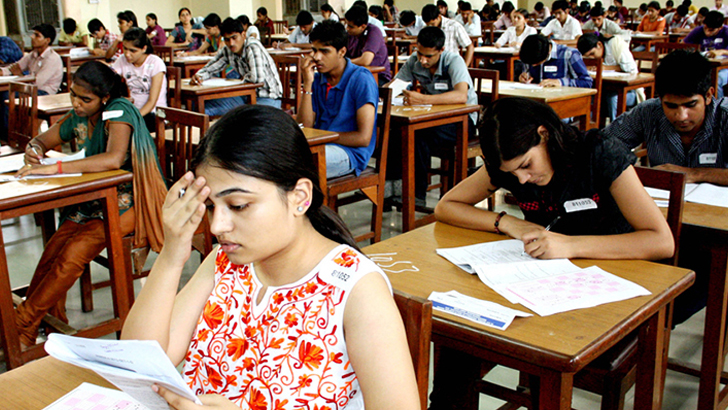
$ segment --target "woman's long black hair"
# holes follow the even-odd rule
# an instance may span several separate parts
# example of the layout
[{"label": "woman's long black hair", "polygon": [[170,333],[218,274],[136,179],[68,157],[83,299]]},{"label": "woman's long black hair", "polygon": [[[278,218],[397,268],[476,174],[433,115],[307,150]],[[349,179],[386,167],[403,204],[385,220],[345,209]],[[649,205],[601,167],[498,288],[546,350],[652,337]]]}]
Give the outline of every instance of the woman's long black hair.
[{"label": "woman's long black hair", "polygon": [[205,164],[211,164],[222,169],[272,182],[283,192],[289,192],[294,189],[299,179],[304,178],[311,180],[313,185],[313,196],[306,214],[316,231],[335,242],[346,244],[354,248],[359,249],[353,237],[339,216],[323,204],[324,197],[318,182],[318,170],[313,161],[308,143],[299,126],[290,116],[280,109],[259,105],[244,105],[231,110],[212,126],[196,151],[190,167],[194,170]]},{"label": "woman's long black hair", "polygon": [[129,97],[129,92],[125,80],[108,66],[98,61],[93,60],[82,64],[73,75],[73,83],[77,83],[89,90],[98,97],[103,98],[108,96],[110,100],[122,97]]}]

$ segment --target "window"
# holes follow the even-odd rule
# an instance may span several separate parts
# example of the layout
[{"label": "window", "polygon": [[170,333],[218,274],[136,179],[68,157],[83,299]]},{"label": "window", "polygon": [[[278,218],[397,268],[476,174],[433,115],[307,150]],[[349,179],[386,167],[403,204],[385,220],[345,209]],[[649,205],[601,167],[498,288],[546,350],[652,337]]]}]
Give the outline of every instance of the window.
[{"label": "window", "polygon": [[20,0],[23,17],[24,31],[30,31],[35,26],[44,23],[52,24],[56,29],[60,29],[60,14],[61,16],[59,0]]}]

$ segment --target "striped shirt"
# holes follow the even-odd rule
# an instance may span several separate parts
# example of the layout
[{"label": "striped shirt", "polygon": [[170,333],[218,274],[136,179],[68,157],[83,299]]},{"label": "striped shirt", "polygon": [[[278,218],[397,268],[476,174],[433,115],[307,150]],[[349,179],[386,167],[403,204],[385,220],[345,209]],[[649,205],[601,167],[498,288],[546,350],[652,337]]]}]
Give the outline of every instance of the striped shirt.
[{"label": "striped shirt", "polygon": [[461,48],[468,47],[472,42],[465,28],[454,20],[443,17],[441,19],[441,28],[445,34],[445,42],[444,51],[448,51],[459,54]]},{"label": "striped shirt", "polygon": [[196,73],[204,80],[211,78],[213,74],[221,72],[229,65],[240,74],[243,81],[255,83],[262,82],[264,86],[257,88],[257,96],[261,98],[280,99],[284,93],[275,62],[258,39],[254,38],[247,38],[244,46],[241,55],[235,54],[226,46],[219,50],[215,57]]},{"label": "striped shirt", "polygon": [[650,165],[672,164],[690,168],[706,167],[717,168],[728,168],[728,98],[715,99],[705,108],[705,118],[701,129],[694,138],[689,148],[684,148],[680,135],[665,116],[660,99],[654,98],[642,103],[620,116],[608,127],[603,132],[606,136],[620,138],[629,148],[633,148],[644,142],[648,152]]}]

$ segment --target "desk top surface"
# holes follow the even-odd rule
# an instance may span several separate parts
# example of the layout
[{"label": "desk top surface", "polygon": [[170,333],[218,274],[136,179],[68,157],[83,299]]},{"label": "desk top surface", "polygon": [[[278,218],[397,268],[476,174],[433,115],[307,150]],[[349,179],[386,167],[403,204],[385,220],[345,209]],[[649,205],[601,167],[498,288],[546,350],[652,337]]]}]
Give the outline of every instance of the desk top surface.
[{"label": "desk top surface", "polygon": [[512,47],[503,47],[501,48],[493,46],[481,46],[474,48],[474,53],[479,54],[497,54],[505,56],[511,56],[515,57],[519,55],[519,51]]},{"label": "desk top surface", "polygon": [[[187,94],[206,94],[215,92],[237,90],[241,90],[239,91],[254,89],[261,87],[264,83],[256,83],[244,82],[243,80],[233,79],[221,79],[218,78],[214,79],[210,79],[203,81],[202,85],[189,85],[189,79],[182,80],[181,89],[182,93]],[[222,84],[215,84],[219,82]]]},{"label": "desk top surface", "polygon": [[122,183],[131,181],[132,174],[126,171],[120,170],[115,170],[106,172],[90,173],[85,173],[80,176],[37,179],[12,181],[0,184],[0,211],[18,205],[22,205],[26,202],[38,202],[48,199],[48,195],[54,191],[62,190],[71,194],[76,192],[80,188],[88,190],[96,190],[111,185],[117,185]]},{"label": "desk top surface", "polygon": [[[567,87],[547,87],[530,89],[510,88],[517,84],[521,83],[510,81],[499,81],[499,96],[526,97],[524,98],[535,99],[547,103],[570,99],[579,98],[596,94],[596,89],[589,88]],[[490,81],[484,80],[482,83],[482,92],[491,92],[492,85]]]},{"label": "desk top surface", "polygon": [[[618,85],[624,85],[626,86],[631,85],[642,84],[646,84],[654,82],[654,74],[650,73],[640,73],[629,75],[630,76],[611,73],[603,73],[602,78],[603,83],[608,83]],[[596,77],[593,74],[592,77]]]},{"label": "desk top surface", "polygon": [[[433,311],[433,330],[503,354],[556,368],[577,370],[600,354],[619,337],[636,328],[639,324],[692,283],[693,273],[684,269],[644,261],[628,260],[573,260],[575,264],[582,267],[596,265],[611,273],[636,283],[651,291],[653,295],[542,317],[536,315],[526,318],[517,318],[505,332],[487,327],[438,311]],[[476,275],[470,275],[435,253],[435,249],[462,246],[509,238],[500,235],[454,227],[443,223],[434,223],[364,248],[366,255],[385,253],[392,255],[395,266],[398,273],[388,273],[393,288],[412,295],[427,298],[432,291],[443,292],[454,290],[467,295],[531,313],[524,306],[512,304],[481,282]],[[412,266],[418,268],[403,271]]]},{"label": "desk top surface", "polygon": [[27,75],[29,76],[0,76],[0,85],[6,85],[11,82],[31,82],[35,81],[35,77],[31,75]]},{"label": "desk top surface", "polygon": [[[458,115],[468,114],[479,110],[481,106],[474,104],[448,104],[444,105],[418,106],[392,106],[392,110],[391,115],[394,120],[409,122],[415,122],[426,121]],[[379,109],[381,114],[381,106]]]}]

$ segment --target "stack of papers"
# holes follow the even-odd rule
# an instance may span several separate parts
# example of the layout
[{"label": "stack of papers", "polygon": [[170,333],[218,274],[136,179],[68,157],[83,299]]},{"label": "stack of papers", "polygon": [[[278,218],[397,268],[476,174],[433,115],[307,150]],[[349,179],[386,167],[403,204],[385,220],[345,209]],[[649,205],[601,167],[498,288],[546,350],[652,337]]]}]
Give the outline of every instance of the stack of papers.
[{"label": "stack of papers", "polygon": [[512,303],[521,304],[542,316],[604,304],[650,294],[650,292],[642,287],[605,271],[597,267],[581,268],[571,263],[568,259],[538,260],[524,253],[523,243],[519,240],[506,240],[453,248],[438,249],[437,253],[468,272],[477,274],[481,281]]},{"label": "stack of papers", "polygon": [[[707,183],[689,183],[685,185],[684,197],[684,201],[703,204],[722,207],[728,207],[728,187],[718,186]],[[668,206],[667,200],[669,199],[669,191],[646,187],[648,194],[655,199],[658,206],[664,207]]]},{"label": "stack of papers", "polygon": [[42,410],[74,410],[78,409],[105,410],[148,410],[148,408],[139,403],[127,394],[120,391],[106,388],[84,382],[76,388],[50,405]]}]

